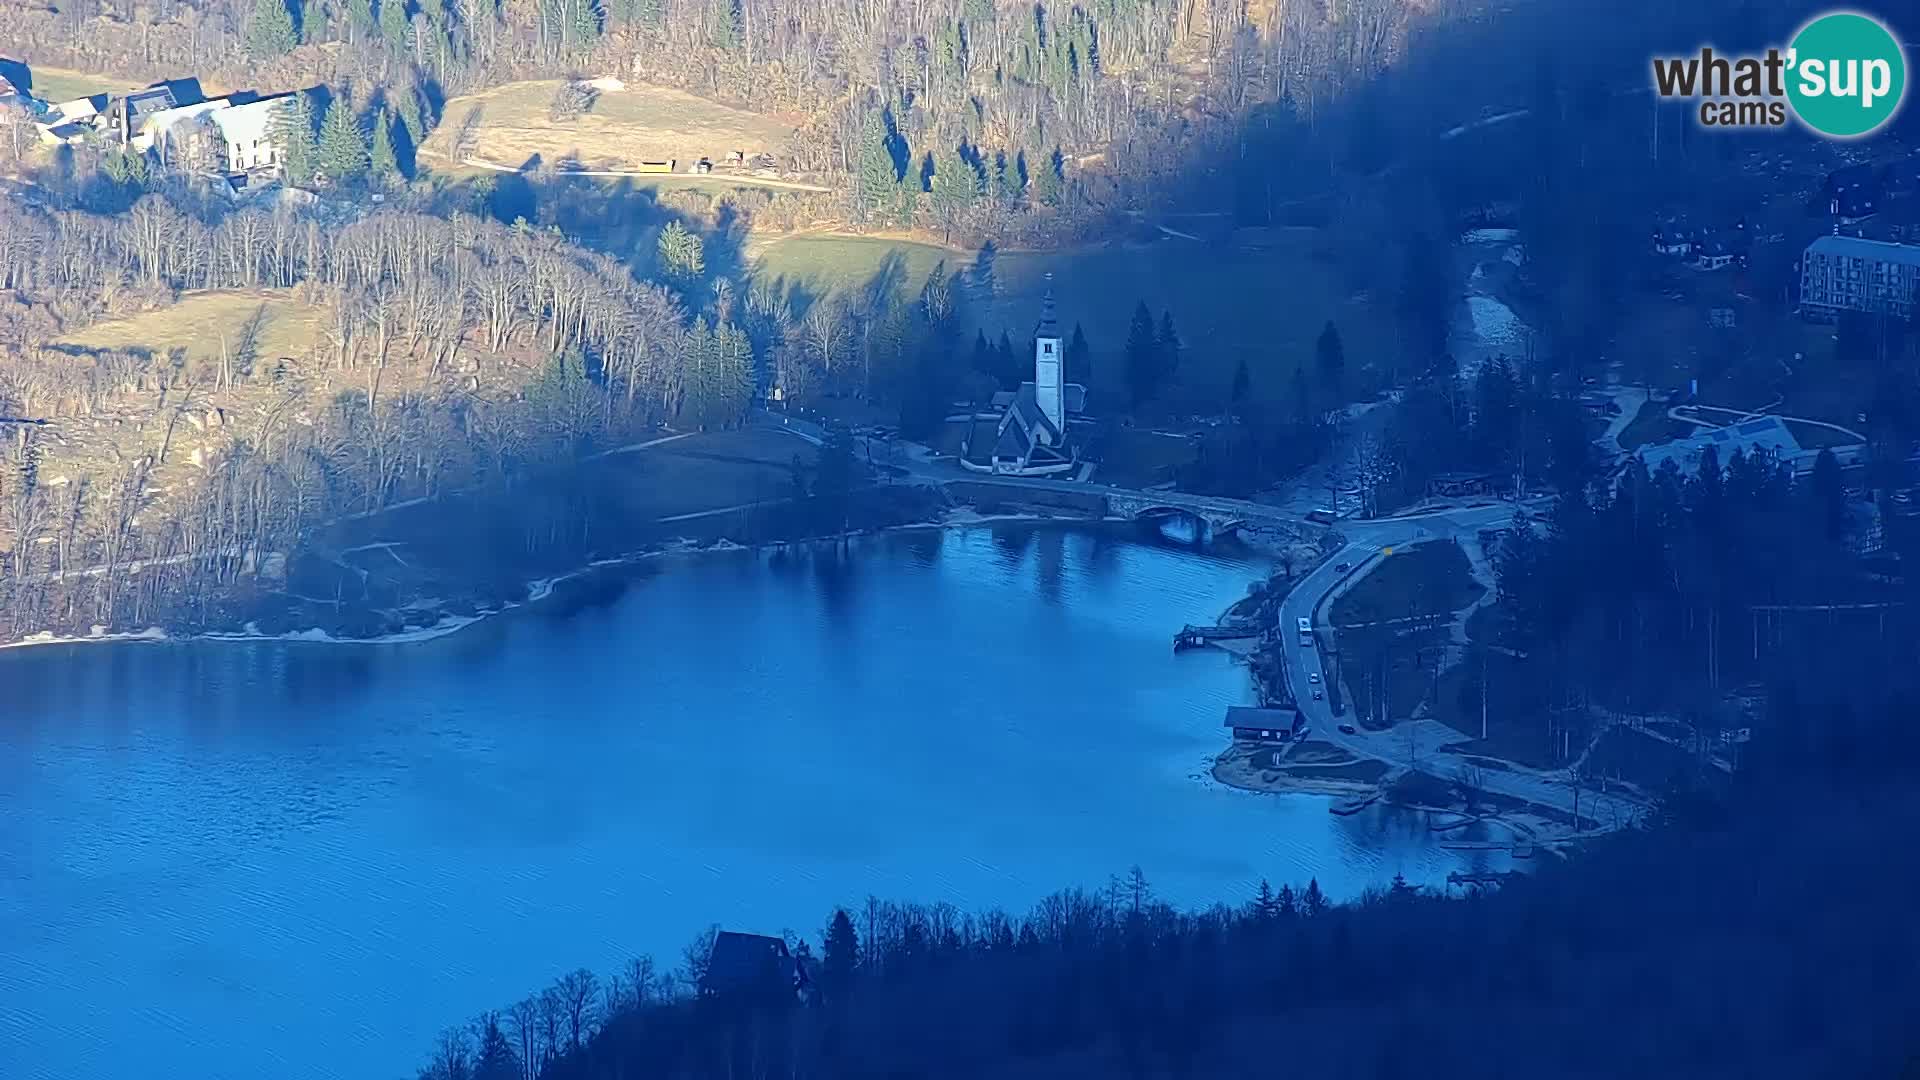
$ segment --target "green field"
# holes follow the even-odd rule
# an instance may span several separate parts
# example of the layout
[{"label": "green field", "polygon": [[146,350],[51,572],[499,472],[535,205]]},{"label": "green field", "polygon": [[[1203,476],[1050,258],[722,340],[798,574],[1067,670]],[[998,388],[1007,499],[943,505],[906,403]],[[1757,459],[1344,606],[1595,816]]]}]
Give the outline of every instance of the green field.
[{"label": "green field", "polygon": [[149,84],[152,80],[139,80],[107,74],[80,71],[30,64],[33,96],[48,102],[59,103],[99,93],[123,93]]},{"label": "green field", "polygon": [[218,360],[223,348],[238,349],[251,324],[258,320],[253,356],[262,360],[305,355],[319,338],[321,310],[293,299],[289,291],[206,291],[187,294],[170,307],[101,322],[59,339],[58,344],[101,349],[136,348],[162,354],[174,347],[184,348],[190,358],[206,361]]},{"label": "green field", "polygon": [[[1361,724],[1378,731],[1409,715],[1434,692],[1433,666],[1449,643],[1448,616],[1478,600],[1484,590],[1473,578],[1468,560],[1456,541],[1419,544],[1386,556],[1332,606],[1329,614],[1335,629],[1341,676],[1352,695],[1351,708]],[[1413,616],[1440,616],[1413,622]]]},{"label": "green field", "polygon": [[[978,289],[964,300],[967,323],[994,338],[1003,330],[1022,348],[1037,318],[1050,272],[1063,334],[1082,325],[1093,355],[1095,387],[1111,389],[1121,382],[1120,360],[1134,306],[1144,299],[1156,318],[1170,310],[1184,347],[1182,378],[1199,400],[1223,404],[1238,360],[1247,359],[1256,397],[1290,401],[1292,369],[1312,358],[1315,341],[1327,320],[1335,321],[1344,340],[1350,389],[1359,387],[1366,364],[1382,365],[1393,342],[1391,317],[1366,299],[1345,293],[1334,266],[1313,249],[1316,234],[1302,230],[1268,251],[1245,252],[1183,240],[1057,252],[1005,252],[993,259],[993,289]],[[757,244],[751,254],[757,273],[812,291],[827,291],[887,280],[903,290],[918,291],[934,265],[944,261],[950,273],[973,265],[974,255],[906,241],[803,234]]]}]

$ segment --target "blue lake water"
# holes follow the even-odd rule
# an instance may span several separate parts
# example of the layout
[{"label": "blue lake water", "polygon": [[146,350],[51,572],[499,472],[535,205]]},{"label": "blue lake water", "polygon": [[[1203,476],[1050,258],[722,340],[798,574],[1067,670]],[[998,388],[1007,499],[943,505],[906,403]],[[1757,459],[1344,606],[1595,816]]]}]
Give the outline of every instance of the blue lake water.
[{"label": "blue lake water", "polygon": [[439,1029],[521,997],[575,966],[605,971],[642,952],[673,968],[685,943],[707,925],[814,937],[833,906],[879,897],[1020,910],[1062,886],[1098,886],[1137,862],[1161,896],[1184,906],[1246,901],[1260,878],[1320,885],[1343,898],[1395,875],[1435,884],[1474,856],[1437,849],[1415,817],[1383,810],[1336,818],[1324,798],[1242,794],[1204,779],[1226,706],[1249,700],[1248,676],[1219,652],[1171,653],[1181,623],[1211,621],[1267,568],[1264,560],[1085,530],[1013,526],[895,534],[858,543],[848,555],[739,552],[662,561],[431,643],[371,646],[212,643],[50,647],[0,652],[0,1078],[99,1080],[137,1075],[222,1080],[410,1077]]}]

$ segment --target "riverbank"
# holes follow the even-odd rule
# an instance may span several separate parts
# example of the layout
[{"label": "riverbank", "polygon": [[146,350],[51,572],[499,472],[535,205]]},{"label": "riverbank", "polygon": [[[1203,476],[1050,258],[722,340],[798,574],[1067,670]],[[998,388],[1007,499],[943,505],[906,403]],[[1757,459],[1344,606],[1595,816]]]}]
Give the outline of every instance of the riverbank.
[{"label": "riverbank", "polygon": [[[967,507],[953,507],[939,520],[908,522],[827,535],[743,544],[723,536],[704,543],[686,537],[666,546],[596,560],[565,573],[526,581],[524,598],[458,615],[442,615],[437,621],[369,636],[350,636],[318,626],[272,632],[263,630],[257,620],[250,620],[232,630],[170,630],[162,625],[129,631],[110,631],[96,624],[83,634],[42,630],[0,643],[0,650],[56,645],[209,642],[278,642],[349,645],[392,645],[431,641],[465,630],[486,620],[541,603],[556,594],[565,584],[655,560],[835,544],[884,534],[937,530],[960,530],[1003,524],[1042,524],[1060,522],[1091,522],[1095,520],[1039,511],[982,513]],[[408,605],[413,611],[440,611],[461,601],[448,598],[419,598]]]}]

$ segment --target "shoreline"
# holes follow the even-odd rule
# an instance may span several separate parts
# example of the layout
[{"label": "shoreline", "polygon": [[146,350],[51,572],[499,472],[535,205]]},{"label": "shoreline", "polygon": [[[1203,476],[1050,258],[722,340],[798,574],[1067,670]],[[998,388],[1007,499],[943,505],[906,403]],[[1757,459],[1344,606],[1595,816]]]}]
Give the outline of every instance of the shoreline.
[{"label": "shoreline", "polygon": [[[777,547],[823,543],[898,532],[971,528],[1006,523],[1090,520],[1035,513],[982,514],[963,508],[950,511],[944,520],[905,523],[833,536],[745,544],[723,537],[703,545],[686,537],[657,549],[598,559],[560,574],[527,580],[527,597],[468,615],[445,615],[435,623],[368,638],[339,636],[317,626],[271,634],[248,629],[257,625],[251,619],[236,630],[211,630],[188,633],[169,632],[163,625],[112,633],[58,634],[50,630],[36,631],[19,638],[0,642],[0,651],[59,645],[217,642],[221,643],[280,642],[321,645],[364,646],[415,644],[446,637],[488,620],[549,600],[562,584],[596,573],[662,558],[701,556],[744,551],[762,551]],[[444,597],[415,601],[421,604],[444,604]]]}]

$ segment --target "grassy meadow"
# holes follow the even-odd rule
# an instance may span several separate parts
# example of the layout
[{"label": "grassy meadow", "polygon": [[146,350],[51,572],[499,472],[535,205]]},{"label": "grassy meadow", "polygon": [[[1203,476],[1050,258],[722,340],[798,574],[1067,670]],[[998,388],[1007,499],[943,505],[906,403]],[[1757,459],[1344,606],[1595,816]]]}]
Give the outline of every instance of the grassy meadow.
[{"label": "grassy meadow", "polygon": [[574,157],[583,164],[608,168],[632,167],[644,161],[678,160],[682,166],[705,156],[718,163],[728,151],[741,150],[747,154],[780,152],[794,128],[773,118],[733,108],[673,89],[639,84],[601,91],[589,112],[557,124],[549,116],[550,105],[563,80],[534,80],[509,84],[453,99],[446,104],[443,123],[429,136],[423,149],[430,156],[452,160],[455,141],[476,110],[472,155],[500,164],[520,166],[537,156],[548,163]]},{"label": "grassy meadow", "polygon": [[303,356],[320,336],[321,311],[282,293],[223,291],[189,292],[171,307],[103,321],[57,340],[55,344],[94,349],[144,349],[160,355],[175,347],[184,348],[191,360],[216,362],[224,349],[237,349],[253,319],[260,319],[253,350],[256,361],[269,361],[282,356]]},{"label": "grassy meadow", "polygon": [[[1361,384],[1360,370],[1369,363],[1382,366],[1395,339],[1390,316],[1366,297],[1345,292],[1338,270],[1314,248],[1316,234],[1302,230],[1266,251],[1249,252],[1184,240],[1050,252],[1008,251],[994,257],[994,288],[968,296],[966,319],[994,340],[1005,329],[1020,349],[1033,328],[1050,272],[1063,335],[1080,323],[1093,353],[1096,387],[1117,387],[1123,350],[1133,307],[1144,299],[1156,318],[1170,310],[1185,348],[1182,374],[1195,396],[1224,404],[1238,360],[1247,359],[1256,397],[1279,400],[1290,396],[1292,369],[1312,359],[1315,341],[1328,319],[1336,322],[1345,345],[1350,386]],[[973,265],[975,255],[907,241],[831,235],[798,235],[759,242],[748,251],[756,273],[811,293],[858,287],[884,277],[903,290],[917,291],[935,265],[943,261],[950,272]]]}]

